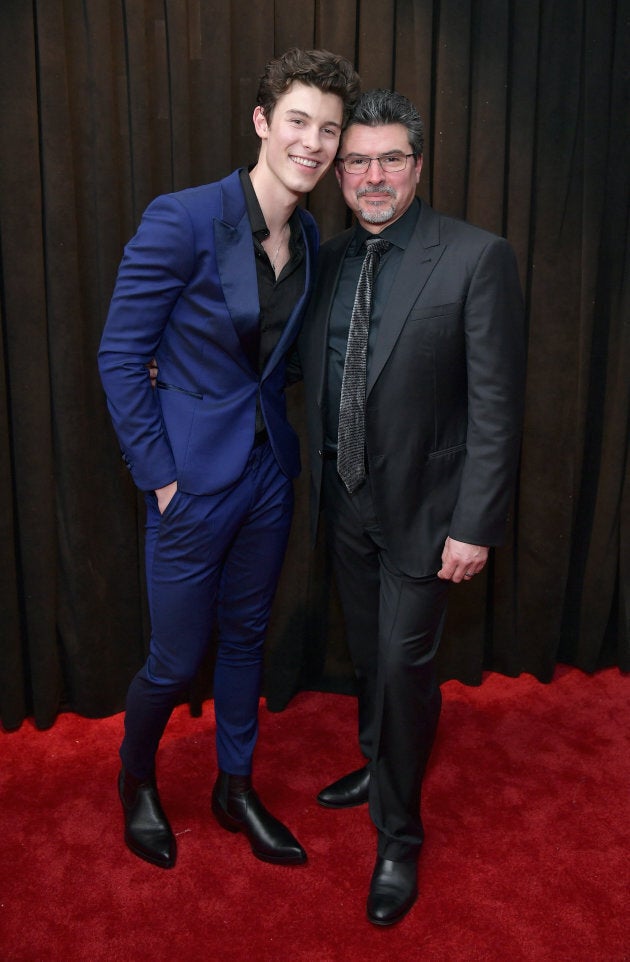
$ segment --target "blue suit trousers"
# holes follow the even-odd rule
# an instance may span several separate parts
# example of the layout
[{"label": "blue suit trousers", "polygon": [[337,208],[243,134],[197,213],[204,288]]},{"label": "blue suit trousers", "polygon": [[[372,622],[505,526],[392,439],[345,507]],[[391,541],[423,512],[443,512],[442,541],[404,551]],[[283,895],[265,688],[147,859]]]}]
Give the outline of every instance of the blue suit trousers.
[{"label": "blue suit trousers", "polygon": [[130,684],[126,705],[125,734],[120,753],[124,766],[138,778],[145,778],[154,772],[156,750],[173,708],[194,677],[210,644],[215,620],[218,628],[218,647],[214,683],[218,768],[232,775],[250,775],[258,728],[258,705],[261,692],[265,634],[287,544],[293,508],[293,484],[281,471],[268,442],[253,449],[244,473],[236,484],[214,495],[196,496],[178,490],[162,515],[159,511],[155,494],[147,494],[146,560],[148,593],[152,631],[148,659]]}]

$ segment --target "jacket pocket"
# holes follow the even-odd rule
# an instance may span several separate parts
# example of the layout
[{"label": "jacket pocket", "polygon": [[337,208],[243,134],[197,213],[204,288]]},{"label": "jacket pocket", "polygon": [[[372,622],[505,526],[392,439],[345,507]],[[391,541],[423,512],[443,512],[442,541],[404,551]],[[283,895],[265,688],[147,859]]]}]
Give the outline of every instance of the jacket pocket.
[{"label": "jacket pocket", "polygon": [[203,394],[192,391],[170,384],[157,380],[156,385],[157,389],[173,391],[199,400],[203,399]]},{"label": "jacket pocket", "polygon": [[429,453],[426,460],[432,460],[455,455],[466,450],[466,442],[462,442],[462,443]]},{"label": "jacket pocket", "polygon": [[462,308],[463,301],[460,300],[446,304],[412,308],[407,318],[407,322],[419,321],[431,318],[442,318],[449,315],[459,315]]}]

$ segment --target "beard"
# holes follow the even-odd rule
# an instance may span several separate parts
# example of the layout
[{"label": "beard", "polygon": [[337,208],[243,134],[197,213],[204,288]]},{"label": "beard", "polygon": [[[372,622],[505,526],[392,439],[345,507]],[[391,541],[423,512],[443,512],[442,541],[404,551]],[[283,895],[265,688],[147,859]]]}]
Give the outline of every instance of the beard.
[{"label": "beard", "polygon": [[395,202],[396,198],[395,190],[389,185],[384,184],[376,188],[361,188],[356,193],[357,201],[364,197],[374,194],[388,194],[392,199],[391,203],[389,207],[369,209],[366,210],[359,205],[359,211],[361,219],[370,224],[379,224],[387,222],[395,215],[397,207]]},{"label": "beard", "polygon": [[361,209],[361,219],[370,224],[380,224],[389,221],[395,215],[396,209],[396,205],[392,205],[387,208],[380,208],[377,210],[367,210]]}]

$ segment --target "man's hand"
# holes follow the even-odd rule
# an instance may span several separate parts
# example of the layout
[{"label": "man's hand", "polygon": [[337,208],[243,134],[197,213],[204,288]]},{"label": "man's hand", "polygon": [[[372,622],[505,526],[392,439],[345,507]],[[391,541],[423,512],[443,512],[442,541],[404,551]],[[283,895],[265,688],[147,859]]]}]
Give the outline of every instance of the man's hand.
[{"label": "man's hand", "polygon": [[157,380],[158,374],[157,360],[154,357],[147,365],[148,370],[151,383],[151,387],[155,388]]},{"label": "man's hand", "polygon": [[155,493],[157,498],[160,514],[163,514],[171,500],[177,490],[177,482],[175,481],[159,489],[155,489]]},{"label": "man's hand", "polygon": [[489,551],[488,547],[469,544],[447,537],[442,555],[442,567],[438,573],[438,577],[444,580],[450,580],[456,584],[464,580],[469,580],[483,569],[486,563]]}]

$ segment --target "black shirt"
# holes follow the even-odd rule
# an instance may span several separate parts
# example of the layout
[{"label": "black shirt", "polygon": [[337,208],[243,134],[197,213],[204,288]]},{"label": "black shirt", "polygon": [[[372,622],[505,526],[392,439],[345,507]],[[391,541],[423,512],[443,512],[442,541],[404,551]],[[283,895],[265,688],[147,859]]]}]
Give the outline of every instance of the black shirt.
[{"label": "black shirt", "polygon": [[377,274],[374,283],[368,347],[367,367],[368,373],[383,310],[405,251],[414,231],[420,211],[420,202],[416,199],[399,219],[376,235],[369,232],[359,224],[355,225],[354,234],[346,252],[331,310],[328,339],[328,355],[325,447],[334,452],[337,446],[339,411],[345,354],[354,299],[363,261],[366,253],[365,240],[376,237],[388,240],[392,246],[381,257]]},{"label": "black shirt", "polygon": [[[280,338],[291,313],[304,291],[306,275],[305,245],[299,216],[296,209],[290,218],[289,259],[277,279],[267,254],[261,242],[270,235],[257,197],[247,169],[241,169],[240,178],[244,192],[247,212],[251,227],[255,252],[260,314],[258,359],[258,371],[261,373]],[[256,432],[263,430],[264,424],[258,401],[256,416]]]}]

